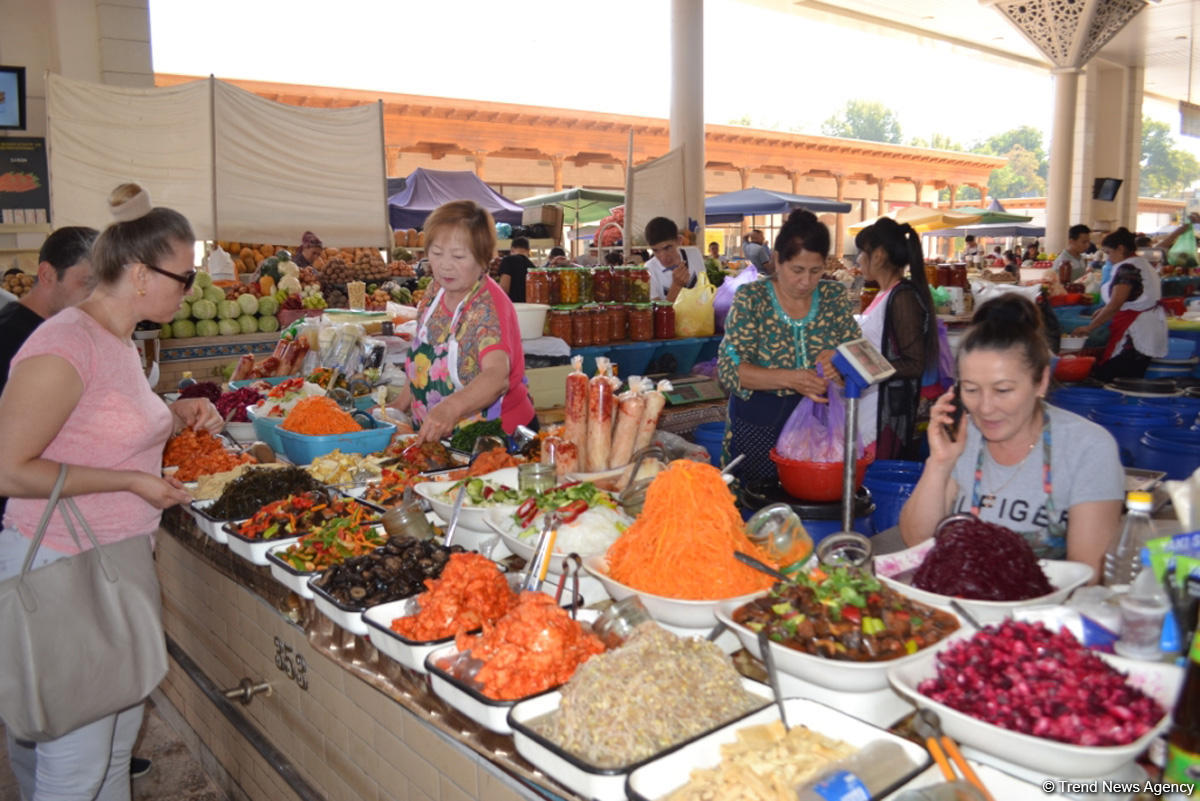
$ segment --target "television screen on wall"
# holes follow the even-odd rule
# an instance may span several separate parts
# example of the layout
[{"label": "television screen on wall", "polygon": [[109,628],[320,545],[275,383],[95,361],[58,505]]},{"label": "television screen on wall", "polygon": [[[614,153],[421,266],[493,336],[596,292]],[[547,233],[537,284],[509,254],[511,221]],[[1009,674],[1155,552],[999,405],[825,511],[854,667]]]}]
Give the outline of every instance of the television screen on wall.
[{"label": "television screen on wall", "polygon": [[26,124],[25,67],[5,66],[0,65],[0,129],[25,130]]},{"label": "television screen on wall", "polygon": [[1111,202],[1115,200],[1116,194],[1123,182],[1121,179],[1111,178],[1098,178],[1094,180],[1093,194],[1093,198],[1098,200]]}]

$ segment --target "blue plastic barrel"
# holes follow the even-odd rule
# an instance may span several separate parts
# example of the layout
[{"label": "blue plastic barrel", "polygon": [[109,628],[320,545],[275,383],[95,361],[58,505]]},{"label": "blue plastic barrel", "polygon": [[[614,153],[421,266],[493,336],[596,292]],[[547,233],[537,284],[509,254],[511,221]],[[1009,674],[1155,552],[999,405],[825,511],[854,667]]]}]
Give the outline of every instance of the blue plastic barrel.
[{"label": "blue plastic barrel", "polygon": [[1200,429],[1153,428],[1143,432],[1139,442],[1137,466],[1145,469],[1165,471],[1171,480],[1187,480],[1200,466]]},{"label": "blue plastic barrel", "polygon": [[699,425],[693,432],[693,437],[697,443],[703,446],[709,451],[711,463],[716,466],[720,466],[720,462],[725,428],[725,422],[712,422]]},{"label": "blue plastic barrel", "polygon": [[[825,503],[810,503],[797,501],[791,505],[801,519],[806,531],[815,545],[826,537],[841,531],[842,527],[841,520],[842,506],[841,501]],[[860,488],[856,496],[852,527],[854,531],[869,537],[877,533],[873,523],[873,513],[875,509],[872,493],[864,488]]]},{"label": "blue plastic barrel", "polygon": [[1073,386],[1059,388],[1050,393],[1048,397],[1049,403],[1087,418],[1093,409],[1125,403],[1125,395],[1115,391],[1090,387],[1077,387]]},{"label": "blue plastic barrel", "polygon": [[1126,405],[1100,407],[1092,410],[1089,418],[1102,426],[1112,434],[1119,446],[1121,463],[1128,467],[1135,467],[1139,450],[1139,442],[1144,432],[1148,430],[1180,425],[1180,416],[1169,408],[1148,407],[1130,404]]},{"label": "blue plastic barrel", "polygon": [[923,463],[897,460],[879,460],[871,464],[867,469],[863,483],[870,491],[875,504],[875,510],[871,517],[875,531],[880,532],[897,525],[902,507],[912,493],[920,477],[923,467]]},{"label": "blue plastic barrel", "polygon": [[1179,397],[1168,397],[1138,398],[1138,405],[1146,406],[1154,408],[1168,408],[1180,415],[1182,425],[1189,426],[1200,423],[1200,397],[1191,397],[1181,396]]}]

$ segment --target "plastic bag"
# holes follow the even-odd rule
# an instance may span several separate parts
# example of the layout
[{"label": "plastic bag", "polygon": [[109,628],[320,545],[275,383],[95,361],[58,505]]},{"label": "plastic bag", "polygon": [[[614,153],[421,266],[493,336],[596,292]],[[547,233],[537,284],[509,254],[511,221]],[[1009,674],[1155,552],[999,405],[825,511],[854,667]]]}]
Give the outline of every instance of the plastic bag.
[{"label": "plastic bag", "polygon": [[732,304],[736,292],[739,287],[758,279],[759,275],[757,268],[751,265],[734,276],[728,278],[718,287],[714,296],[713,304],[715,328],[716,331],[724,331],[724,323]]},{"label": "plastic bag", "polygon": [[680,291],[674,303],[676,336],[681,337],[695,337],[710,336],[715,333],[714,310],[714,297],[717,290],[709,282],[706,274],[702,271],[697,276],[695,287],[685,288]]},{"label": "plastic bag", "polygon": [[217,247],[209,254],[208,267],[208,271],[214,281],[223,280],[236,280],[237,276],[231,256],[221,248]]},{"label": "plastic bag", "polygon": [[[786,422],[776,443],[776,451],[785,458],[801,461],[816,462],[843,462],[846,415],[845,404],[841,391],[835,386],[829,386],[827,403],[818,403],[806,397],[802,399]],[[861,437],[856,437],[856,460],[864,455]]]},{"label": "plastic bag", "polygon": [[1197,266],[1197,243],[1193,227],[1188,227],[1176,240],[1169,250],[1167,256],[1167,263],[1173,266],[1190,268]]}]

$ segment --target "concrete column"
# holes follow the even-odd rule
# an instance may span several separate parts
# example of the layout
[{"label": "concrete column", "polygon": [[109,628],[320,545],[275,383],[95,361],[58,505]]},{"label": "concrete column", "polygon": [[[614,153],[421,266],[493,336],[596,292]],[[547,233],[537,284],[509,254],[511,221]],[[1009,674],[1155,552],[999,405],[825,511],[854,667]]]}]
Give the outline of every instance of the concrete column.
[{"label": "concrete column", "polygon": [[[842,258],[844,254],[845,224],[845,214],[839,212],[836,216],[834,246],[834,253],[838,258]],[[838,173],[834,173],[834,178],[836,186],[836,199],[840,202],[844,202],[845,175]]]},{"label": "concrete column", "polygon": [[914,180],[915,200],[916,204],[920,205],[922,201],[921,197],[924,186],[924,180]]},{"label": "concrete column", "polygon": [[1074,69],[1054,69],[1053,73],[1055,94],[1054,112],[1050,146],[1048,191],[1047,196],[1045,249],[1048,253],[1061,251],[1065,245],[1069,225],[1071,178],[1073,160],[1074,128],[1079,76],[1079,71]]},{"label": "concrete column", "polygon": [[887,179],[880,177],[878,181],[877,210],[877,216],[881,216],[885,214],[885,192],[887,184]]},{"label": "concrete column", "polygon": [[555,192],[563,190],[563,171],[564,157],[561,153],[551,157],[550,161],[553,169],[553,188]]},{"label": "concrete column", "polygon": [[952,183],[948,185],[949,193],[947,207],[952,209],[955,205],[958,188],[957,184]]},{"label": "concrete column", "polygon": [[750,188],[750,182],[751,170],[748,168],[738,168],[741,185],[741,189],[744,190]]},{"label": "concrete column", "polygon": [[[687,216],[697,224],[696,241],[703,243],[705,187],[705,143],[703,91],[704,62],[703,55],[703,0],[671,0],[671,82],[670,131],[669,148],[684,147],[684,182]],[[686,227],[689,220],[677,221]]]},{"label": "concrete column", "polygon": [[1144,67],[1126,67],[1123,115],[1121,125],[1124,141],[1124,152],[1122,176],[1124,182],[1119,192],[1117,205],[1121,210],[1121,224],[1132,230],[1138,230],[1137,222],[1142,134],[1142,113],[1145,73]]},{"label": "concrete column", "polygon": [[804,174],[799,171],[794,170],[787,173],[791,183],[791,190],[792,194],[800,194],[800,181]]},{"label": "concrete column", "polygon": [[484,172],[487,156],[486,151],[478,150],[480,151],[475,151],[473,155],[476,175],[480,180],[484,180]]}]

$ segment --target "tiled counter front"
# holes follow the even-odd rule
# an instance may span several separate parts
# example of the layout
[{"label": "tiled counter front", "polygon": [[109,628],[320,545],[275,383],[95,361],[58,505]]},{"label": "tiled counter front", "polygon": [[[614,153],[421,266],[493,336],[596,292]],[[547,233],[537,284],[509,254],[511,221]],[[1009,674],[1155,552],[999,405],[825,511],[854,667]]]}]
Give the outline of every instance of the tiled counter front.
[{"label": "tiled counter front", "polygon": [[[367,640],[341,632],[311,606],[274,582],[266,568],[253,567],[206,538],[182,512],[168,511],[158,540],[157,561],[163,591],[165,632],[218,687],[234,687],[244,678],[272,683],[271,696],[257,695],[248,706],[235,705],[321,794],[331,801],[366,799],[373,801],[512,801],[516,799],[575,798],[516,756],[510,738],[485,732],[432,697],[425,680],[379,654]],[[250,801],[290,801],[298,796],[201,691],[173,659],[161,689]],[[276,666],[290,659],[293,678]]]}]

